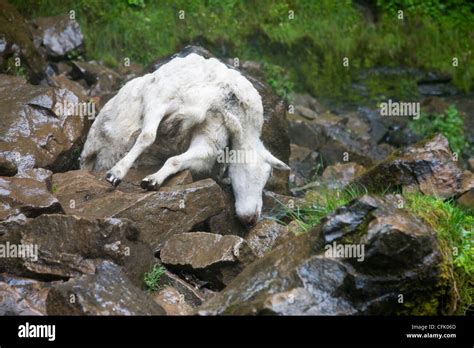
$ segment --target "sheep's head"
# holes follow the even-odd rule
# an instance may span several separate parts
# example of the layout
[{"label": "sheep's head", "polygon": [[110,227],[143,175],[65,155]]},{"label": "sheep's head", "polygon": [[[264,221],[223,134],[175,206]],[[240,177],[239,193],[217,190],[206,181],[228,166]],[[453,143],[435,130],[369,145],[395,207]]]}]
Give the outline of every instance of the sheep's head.
[{"label": "sheep's head", "polygon": [[256,150],[247,151],[247,156],[239,157],[240,161],[229,161],[229,176],[233,190],[235,199],[235,205],[237,216],[243,225],[249,227],[256,224],[260,216],[262,208],[262,192],[265,185],[272,173],[272,168],[283,170],[291,169],[284,163],[275,157],[260,143]]}]

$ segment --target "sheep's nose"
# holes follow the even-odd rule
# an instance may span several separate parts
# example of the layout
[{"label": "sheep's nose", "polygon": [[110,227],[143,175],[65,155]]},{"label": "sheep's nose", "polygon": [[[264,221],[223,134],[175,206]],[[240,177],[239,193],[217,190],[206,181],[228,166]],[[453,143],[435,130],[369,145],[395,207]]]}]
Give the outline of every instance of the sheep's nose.
[{"label": "sheep's nose", "polygon": [[242,216],[239,218],[242,224],[247,227],[251,227],[255,226],[258,220],[259,216],[259,214],[255,213],[257,214],[250,215],[246,215]]}]

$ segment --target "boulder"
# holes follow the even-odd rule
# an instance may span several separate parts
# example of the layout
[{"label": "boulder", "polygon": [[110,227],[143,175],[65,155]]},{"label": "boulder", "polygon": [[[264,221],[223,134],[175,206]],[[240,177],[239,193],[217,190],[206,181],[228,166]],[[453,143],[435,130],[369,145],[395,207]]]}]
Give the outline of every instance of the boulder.
[{"label": "boulder", "polygon": [[229,185],[223,185],[222,189],[224,201],[224,207],[223,211],[209,219],[209,228],[210,232],[222,235],[234,235],[243,236],[247,230],[240,222],[237,217],[235,209],[234,195],[232,189]]},{"label": "boulder", "polygon": [[162,307],[165,311],[167,315],[188,315],[192,314],[193,310],[192,306],[186,302],[185,296],[176,289],[170,286],[166,286],[155,294],[153,297],[154,301]]},{"label": "boulder", "polygon": [[380,198],[367,195],[348,203],[323,219],[321,224],[305,234],[290,238],[265,256],[255,261],[240,273],[225,289],[203,304],[196,312],[201,315],[220,314],[246,315],[253,314],[304,315],[380,315],[415,314],[431,315],[451,312],[450,277],[445,276],[446,264],[434,231],[419,218],[397,206],[397,197]]},{"label": "boulder", "polygon": [[[25,69],[30,83],[39,83],[45,77],[46,63],[36,48],[33,41],[33,35],[27,22],[19,13],[16,9],[5,0],[0,0],[0,72],[6,72],[15,68],[15,59],[20,58],[20,69]],[[2,99],[3,101],[3,94],[1,91]],[[2,109],[3,118],[4,113]]]},{"label": "boulder", "polygon": [[454,160],[454,156],[449,147],[447,139],[442,134],[438,134],[430,138],[407,148],[396,151],[383,161],[369,169],[355,181],[356,184],[361,185],[372,191],[383,191],[390,187],[407,186],[414,186],[421,192],[425,194],[436,195],[441,198],[448,198],[462,192],[462,182],[463,172],[458,162]]},{"label": "boulder", "polygon": [[73,69],[71,73],[72,76],[75,80],[84,79],[91,88],[89,92],[89,96],[99,96],[110,93],[114,94],[119,89],[122,78],[117,72],[95,61],[86,62],[80,61],[73,61]]},{"label": "boulder", "polygon": [[202,304],[206,298],[205,294],[195,287],[185,281],[176,275],[166,270],[160,278],[157,284],[157,288],[162,289],[168,286],[172,287],[174,289],[182,295],[186,304],[190,305],[192,307],[196,307]]},{"label": "boulder", "polygon": [[463,207],[474,211],[474,174],[468,171],[465,171],[463,175],[462,184],[462,192],[463,192],[456,200],[459,205]]},{"label": "boulder", "polygon": [[255,256],[245,241],[245,240],[237,236],[229,235],[224,236],[216,234],[203,232],[190,232],[188,233],[175,234],[166,241],[161,250],[160,255],[161,261],[168,267],[173,270],[180,270],[190,272],[196,275],[200,278],[208,281],[216,288],[221,288],[225,285],[242,270],[244,266],[254,260]]},{"label": "boulder", "polygon": [[35,217],[42,214],[53,213],[62,213],[63,210],[59,201],[49,192],[45,183],[30,178],[8,177],[0,177],[0,195],[1,199],[0,208],[0,221],[18,215],[22,214],[27,217]]},{"label": "boulder", "polygon": [[57,282],[42,282],[35,280],[13,276],[3,273],[5,274],[0,274],[0,315],[4,316],[8,316],[12,315],[16,316],[23,315],[46,315],[46,299],[50,288]]},{"label": "boulder", "polygon": [[33,20],[32,24],[35,29],[36,41],[39,46],[45,49],[47,55],[51,58],[65,58],[68,54],[75,50],[80,50],[83,45],[83,36],[77,21],[70,19],[69,14],[52,17],[43,17]]},{"label": "boulder", "polygon": [[0,75],[0,94],[2,98],[0,102],[0,112],[2,119],[0,126],[0,175],[12,175],[33,168],[46,168],[56,172],[71,169],[77,162],[86,128],[86,119],[75,113],[79,100],[75,94],[65,89],[59,89],[43,86],[35,86],[20,82],[18,78],[6,75]]},{"label": "boulder", "polygon": [[[129,281],[119,266],[109,261],[103,261],[97,265],[94,273],[81,276],[53,286],[49,291],[46,302],[46,306],[48,315],[162,315],[167,314],[161,306],[154,302],[152,298]],[[72,297],[75,301],[70,301]]]},{"label": "boulder", "polygon": [[290,144],[291,152],[289,164],[290,164],[291,170],[289,179],[291,187],[299,187],[304,185],[308,183],[311,179],[317,173],[318,169],[319,154],[317,152],[305,147],[294,144]]},{"label": "boulder", "polygon": [[153,253],[149,245],[139,240],[139,231],[130,221],[115,219],[103,219],[89,220],[73,216],[52,214],[50,215],[42,215],[33,220],[4,222],[0,224],[0,242],[4,245],[17,246],[32,246],[36,248],[28,257],[6,258],[0,258],[0,268],[14,274],[22,276],[29,276],[40,279],[63,279],[79,276],[83,274],[94,274],[99,259],[108,259],[118,264],[133,283],[140,287],[143,283],[143,274],[149,270],[154,261]]},{"label": "boulder", "polygon": [[37,181],[42,182],[46,185],[48,191],[52,191],[52,180],[53,172],[49,170],[42,168],[33,168],[16,174],[15,177],[20,178],[28,178],[33,179]]},{"label": "boulder", "polygon": [[347,185],[353,181],[357,177],[362,174],[366,169],[362,166],[353,162],[348,162],[346,163],[338,163],[334,165],[326,167],[322,175],[322,178],[328,188],[334,189],[335,188],[341,188]]},{"label": "boulder", "polygon": [[134,192],[128,188],[125,193],[119,189],[115,189],[106,182],[103,176],[96,177],[91,173],[84,171],[71,172],[55,174],[53,178],[54,194],[65,207],[66,213],[89,218],[101,218],[112,217],[129,219],[140,229],[142,239],[151,244],[154,251],[158,251],[165,240],[173,234],[190,231],[196,226],[204,222],[209,218],[220,213],[224,207],[224,202],[221,189],[211,178],[185,185],[168,187],[162,187],[156,192],[144,192],[139,186]]},{"label": "boulder", "polygon": [[249,231],[245,238],[246,242],[252,250],[255,255],[260,258],[264,256],[269,252],[277,245],[281,243],[292,236],[292,234],[288,230],[287,226],[278,223],[274,221],[268,220],[262,220],[255,226]]}]

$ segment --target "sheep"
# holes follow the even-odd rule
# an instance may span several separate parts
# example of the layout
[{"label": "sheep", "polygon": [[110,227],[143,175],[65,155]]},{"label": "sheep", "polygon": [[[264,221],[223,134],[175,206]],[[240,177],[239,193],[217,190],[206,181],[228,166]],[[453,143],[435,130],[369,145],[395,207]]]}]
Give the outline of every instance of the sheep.
[{"label": "sheep", "polygon": [[[291,169],[267,150],[260,139],[263,122],[263,106],[260,94],[243,75],[214,58],[208,59],[193,53],[183,57],[176,57],[152,73],[134,79],[125,84],[119,91],[102,109],[91,127],[80,158],[81,168],[89,170],[108,170],[105,179],[115,187],[119,184],[140,155],[155,142],[158,129],[170,139],[174,155],[166,160],[159,171],[142,179],[141,187],[148,190],[157,190],[166,178],[177,172],[188,169],[195,173],[210,173],[217,162],[226,161],[230,182],[234,193],[236,215],[245,226],[253,226],[259,219],[262,208],[262,191],[274,168],[285,170]],[[247,154],[251,156],[237,156],[239,160],[229,160],[223,157],[229,147],[234,153]]]}]

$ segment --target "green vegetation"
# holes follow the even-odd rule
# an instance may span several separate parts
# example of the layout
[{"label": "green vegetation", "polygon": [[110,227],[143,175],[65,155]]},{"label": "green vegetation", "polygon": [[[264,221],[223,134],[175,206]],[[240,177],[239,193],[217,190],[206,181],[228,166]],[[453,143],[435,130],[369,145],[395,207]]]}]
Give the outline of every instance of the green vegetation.
[{"label": "green vegetation", "polygon": [[457,314],[465,314],[468,308],[474,304],[474,215],[458,207],[451,200],[444,201],[432,196],[427,196],[420,194],[406,194],[405,198],[407,202],[407,209],[423,219],[427,223],[437,232],[438,239],[446,257],[450,260],[452,260],[454,271],[452,276],[456,285],[454,289],[458,304]]},{"label": "green vegetation", "polygon": [[164,266],[160,265],[154,265],[152,269],[149,272],[145,273],[144,280],[146,286],[149,291],[154,292],[158,290],[159,290],[158,283],[165,272],[166,270]]},{"label": "green vegetation", "polygon": [[338,208],[363,195],[368,191],[358,188],[353,187],[343,190],[331,190],[323,188],[314,191],[312,190],[307,192],[305,199],[308,204],[306,207],[298,207],[294,209],[290,209],[286,208],[287,216],[293,220],[298,226],[297,230],[301,232],[307,232],[313,227],[319,224],[322,218],[330,213],[334,212]]},{"label": "green vegetation", "polygon": [[416,133],[424,137],[425,138],[439,132],[444,135],[448,140],[452,150],[460,155],[465,148],[467,144],[464,134],[464,120],[454,105],[450,105],[443,113],[430,115],[426,113],[421,113],[419,120],[412,120],[409,124],[411,129]]},{"label": "green vegetation", "polygon": [[[241,60],[256,60],[266,64],[270,82],[280,95],[287,96],[290,90],[305,91],[322,98],[351,99],[354,89],[351,84],[363,69],[381,66],[395,67],[404,66],[436,71],[453,76],[455,85],[462,91],[472,90],[474,86],[473,44],[474,36],[472,25],[474,21],[473,4],[469,1],[418,0],[378,1],[376,8],[377,20],[373,22],[349,0],[284,0],[276,2],[272,0],[193,0],[159,1],[137,0],[103,1],[73,0],[10,0],[27,17],[65,14],[73,9],[85,35],[87,59],[102,60],[111,66],[120,64],[126,56],[132,61],[146,65],[158,57],[170,54],[189,43],[203,44],[218,56],[237,57]],[[404,20],[398,19],[398,9],[404,10]],[[343,67],[343,57],[349,58],[349,67]],[[412,79],[405,84],[409,90],[416,80]],[[453,68],[452,59],[458,58],[458,66]],[[384,95],[384,91],[373,91]]]}]

